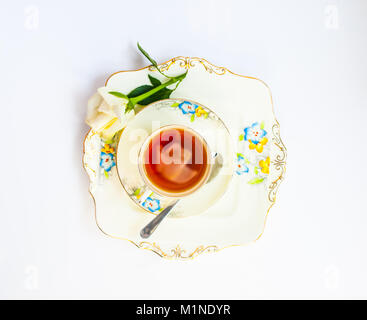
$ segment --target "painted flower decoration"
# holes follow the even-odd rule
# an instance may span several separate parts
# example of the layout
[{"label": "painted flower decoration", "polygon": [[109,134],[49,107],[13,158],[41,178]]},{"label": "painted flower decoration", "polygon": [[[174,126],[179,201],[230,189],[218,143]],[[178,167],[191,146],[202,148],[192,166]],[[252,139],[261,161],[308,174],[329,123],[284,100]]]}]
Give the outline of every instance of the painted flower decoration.
[{"label": "painted flower decoration", "polygon": [[269,174],[270,161],[270,157],[268,157],[264,160],[260,160],[259,163],[259,164],[261,171],[262,172],[266,174]]},{"label": "painted flower decoration", "polygon": [[268,141],[269,140],[266,137],[262,138],[257,144],[253,143],[250,139],[249,141],[250,145],[249,143],[249,147],[252,151],[252,149],[256,149],[257,152],[262,153],[264,146]]},{"label": "painted flower decoration", "polygon": [[160,206],[160,200],[154,199],[150,198],[152,197],[147,197],[145,201],[142,204],[142,206],[148,209],[149,211],[154,212],[159,211],[161,209]]},{"label": "painted flower decoration", "polygon": [[245,173],[249,172],[249,167],[248,167],[245,159],[242,155],[238,155],[237,158],[236,169],[236,173],[239,175],[243,175],[241,174]]},{"label": "painted flower decoration", "polygon": [[190,102],[186,101],[183,102],[178,105],[178,106],[181,110],[183,114],[195,114],[196,110],[198,107],[198,106]]},{"label": "painted flower decoration", "polygon": [[101,152],[100,168],[101,167],[103,168],[105,172],[109,172],[115,165],[114,157],[112,153],[109,153]]},{"label": "painted flower decoration", "polygon": [[251,127],[246,127],[244,130],[244,140],[249,141],[251,140],[252,143],[257,144],[261,141],[262,138],[266,136],[267,132],[263,129],[263,124],[260,125],[257,121],[250,126]]},{"label": "painted flower decoration", "polygon": [[249,147],[251,150],[256,149],[257,152],[261,153],[263,150],[264,146],[268,141],[267,136],[266,138],[267,133],[264,129],[264,125],[263,123],[259,124],[257,121],[250,126],[245,128],[243,138],[244,140],[249,142]]},{"label": "painted flower decoration", "polygon": [[195,115],[198,117],[201,117],[203,115],[205,117],[207,117],[208,113],[200,106],[198,106],[195,111]]},{"label": "painted flower decoration", "polygon": [[109,144],[105,144],[103,148],[100,150],[105,153],[110,153],[114,154],[115,153],[115,149],[110,145]]}]

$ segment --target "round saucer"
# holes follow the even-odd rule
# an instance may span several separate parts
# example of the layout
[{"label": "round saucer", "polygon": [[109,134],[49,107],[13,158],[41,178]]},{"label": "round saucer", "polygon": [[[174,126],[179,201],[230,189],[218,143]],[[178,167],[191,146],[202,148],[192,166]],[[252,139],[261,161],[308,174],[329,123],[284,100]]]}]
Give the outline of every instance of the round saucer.
[{"label": "round saucer", "polygon": [[171,125],[179,125],[188,127],[201,135],[208,144],[213,159],[213,172],[207,183],[194,193],[181,199],[170,215],[172,217],[183,217],[197,215],[204,212],[210,207],[225,193],[234,172],[233,149],[231,137],[227,128],[223,122],[213,111],[196,102],[180,99],[167,99],[150,104],[140,111],[127,125],[121,134],[118,143],[116,159],[118,175],[122,185],[129,196],[138,206],[148,212],[157,214],[172,202],[172,198],[161,196],[151,191],[142,178],[139,171],[138,159],[141,146],[149,135],[161,127]]}]

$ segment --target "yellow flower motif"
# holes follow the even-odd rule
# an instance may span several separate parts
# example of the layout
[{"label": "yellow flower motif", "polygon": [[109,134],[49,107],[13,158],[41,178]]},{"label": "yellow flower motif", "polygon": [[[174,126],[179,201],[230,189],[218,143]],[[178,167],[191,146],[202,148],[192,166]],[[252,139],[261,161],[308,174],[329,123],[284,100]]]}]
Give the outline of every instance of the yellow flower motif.
[{"label": "yellow flower motif", "polygon": [[107,154],[108,153],[114,154],[113,153],[115,152],[115,149],[108,144],[105,144],[103,148],[102,147],[101,151]]},{"label": "yellow flower motif", "polygon": [[270,158],[271,157],[267,157],[266,160],[260,160],[259,165],[261,169],[261,173],[262,172],[266,174],[269,174]]},{"label": "yellow flower motif", "polygon": [[207,112],[200,106],[198,106],[195,111],[196,116],[199,117],[202,115],[205,115]]},{"label": "yellow flower motif", "polygon": [[261,153],[263,150],[264,146],[268,141],[269,140],[265,137],[261,139],[259,143],[255,144],[250,140],[249,141],[249,147],[251,150],[256,149],[257,151],[257,152]]}]

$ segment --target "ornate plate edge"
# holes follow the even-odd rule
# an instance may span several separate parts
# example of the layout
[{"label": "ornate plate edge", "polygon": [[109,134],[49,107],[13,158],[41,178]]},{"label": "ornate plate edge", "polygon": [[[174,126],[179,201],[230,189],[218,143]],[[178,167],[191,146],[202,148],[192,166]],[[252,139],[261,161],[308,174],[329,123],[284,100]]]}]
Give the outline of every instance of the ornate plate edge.
[{"label": "ornate plate edge", "polygon": [[[179,245],[167,252],[163,251],[155,242],[152,243],[144,241],[138,243],[129,239],[113,236],[108,234],[99,226],[96,214],[96,201],[89,187],[89,191],[94,203],[94,216],[97,226],[102,233],[114,239],[125,240],[135,245],[137,248],[151,251],[163,258],[168,259],[179,259],[183,260],[192,259],[203,253],[217,252],[229,247],[242,246],[248,245],[255,242],[260,239],[264,232],[269,212],[272,207],[275,203],[278,190],[281,183],[284,179],[286,168],[287,150],[280,136],[280,126],[275,116],[274,107],[271,91],[268,85],[262,80],[255,77],[246,76],[235,73],[224,67],[219,67],[214,65],[205,59],[196,57],[189,57],[179,56],[159,64],[160,69],[164,71],[169,69],[178,60],[181,67],[187,69],[195,67],[197,63],[201,64],[207,72],[222,75],[228,72],[233,75],[249,79],[260,81],[267,89],[271,100],[272,110],[275,122],[272,128],[273,136],[272,140],[274,144],[278,149],[275,158],[271,161],[272,167],[280,173],[275,180],[269,183],[269,187],[268,199],[271,203],[267,211],[264,222],[263,230],[256,239],[251,242],[244,244],[231,245],[220,248],[215,245],[203,246],[199,246],[189,254]],[[106,87],[110,78],[119,73],[140,71],[145,69],[154,70],[151,65],[135,70],[126,70],[118,71],[110,75],[105,82]],[[83,143],[83,151],[82,164],[89,178],[88,167],[84,160],[85,158],[85,142],[91,131],[90,129],[85,136]]]}]

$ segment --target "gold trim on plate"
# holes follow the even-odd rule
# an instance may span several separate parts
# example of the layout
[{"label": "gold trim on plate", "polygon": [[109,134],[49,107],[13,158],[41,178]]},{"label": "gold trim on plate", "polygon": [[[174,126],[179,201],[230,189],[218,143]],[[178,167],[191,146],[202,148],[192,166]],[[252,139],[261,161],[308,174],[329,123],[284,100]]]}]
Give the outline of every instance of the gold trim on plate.
[{"label": "gold trim on plate", "polygon": [[[218,75],[223,75],[228,72],[230,74],[259,81],[267,87],[270,96],[273,114],[276,122],[272,128],[273,136],[272,140],[278,151],[274,158],[271,162],[272,170],[276,170],[279,174],[275,180],[269,183],[269,189],[268,198],[271,204],[268,209],[265,217],[263,229],[259,236],[251,242],[256,242],[263,235],[268,215],[270,210],[275,203],[277,193],[279,186],[284,179],[286,168],[287,149],[280,137],[280,126],[275,117],[274,110],[274,106],[270,89],[265,82],[257,78],[237,74],[224,67],[218,67],[209,62],[205,59],[196,57],[186,57],[180,56],[171,59],[159,65],[161,71],[167,71],[174,64],[178,61],[181,68],[189,69],[198,65],[203,66],[206,71],[210,73],[214,73]],[[181,259],[183,260],[192,259],[203,253],[212,252],[217,252],[223,249],[230,247],[248,245],[242,244],[231,245],[220,248],[216,245],[202,246],[198,246],[193,252],[187,253],[179,244],[168,252],[164,252],[155,242],[152,243],[145,241],[137,243],[129,239],[113,236],[108,234],[99,226],[96,214],[96,201],[89,187],[89,192],[92,197],[94,204],[94,215],[97,226],[101,230],[103,234],[116,239],[126,240],[133,244],[138,248],[151,251],[163,258],[170,259]],[[85,143],[91,130],[85,136],[83,144],[83,166],[90,178],[93,174],[97,173],[85,163]],[[106,87],[110,78],[118,73],[127,72],[134,72],[146,69],[152,71],[156,71],[152,65],[135,70],[127,70],[115,72],[108,77],[105,83]],[[97,133],[93,132],[90,138]]]}]

